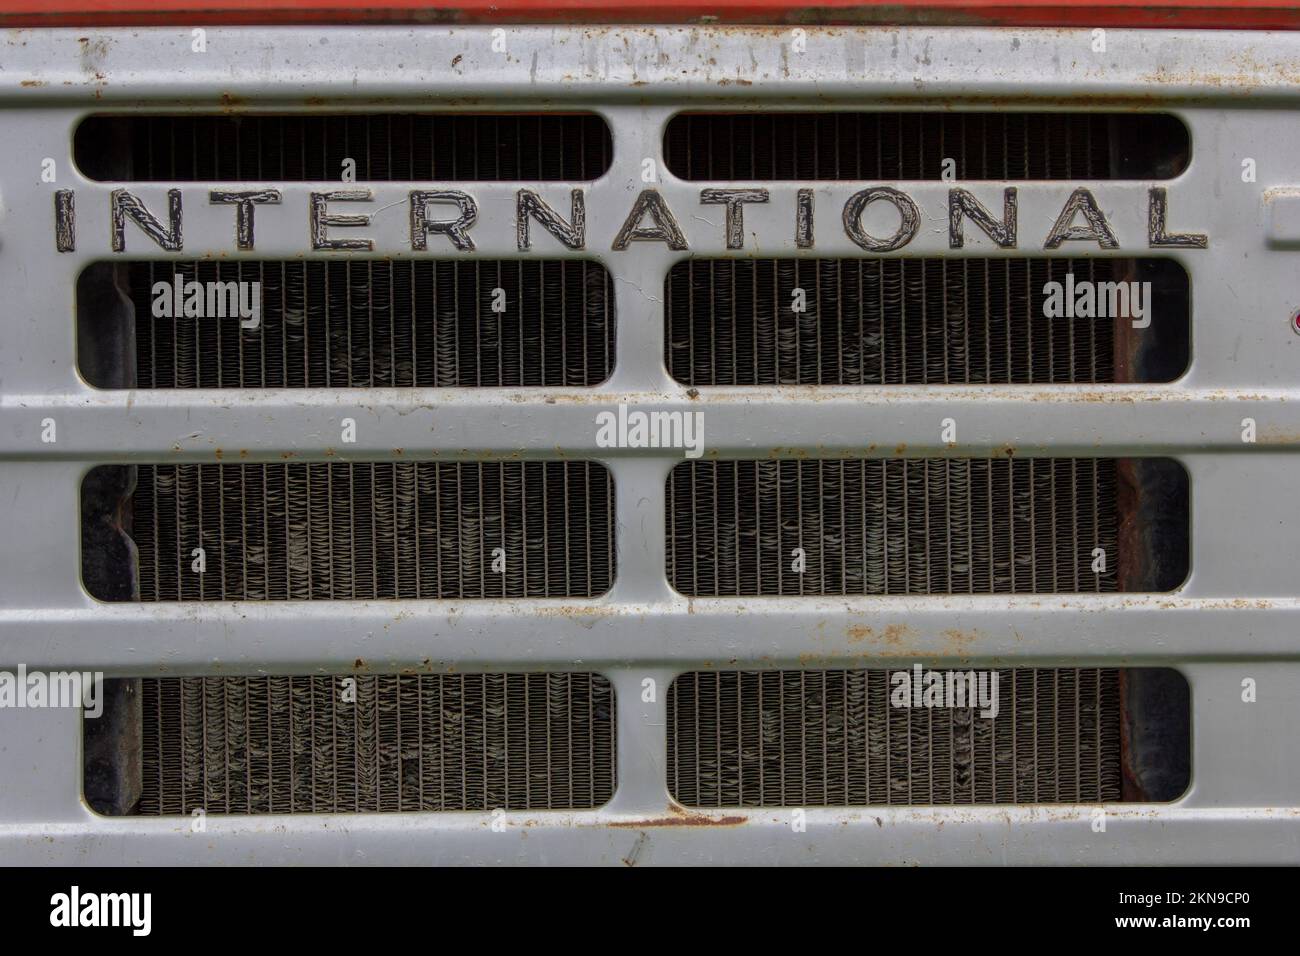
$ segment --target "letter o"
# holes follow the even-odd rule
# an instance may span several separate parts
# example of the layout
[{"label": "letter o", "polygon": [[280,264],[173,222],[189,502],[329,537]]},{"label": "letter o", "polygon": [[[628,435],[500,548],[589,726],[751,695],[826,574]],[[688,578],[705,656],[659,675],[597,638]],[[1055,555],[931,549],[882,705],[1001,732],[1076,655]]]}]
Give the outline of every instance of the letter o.
[{"label": "letter o", "polygon": [[[909,195],[891,187],[877,186],[856,192],[846,202],[843,211],[843,222],[845,231],[849,238],[862,248],[872,252],[890,252],[903,247],[913,239],[919,229],[920,221],[919,209]],[[889,201],[899,212],[901,221],[898,230],[889,238],[881,239],[868,235],[861,226],[861,218],[867,207],[875,201]]]}]

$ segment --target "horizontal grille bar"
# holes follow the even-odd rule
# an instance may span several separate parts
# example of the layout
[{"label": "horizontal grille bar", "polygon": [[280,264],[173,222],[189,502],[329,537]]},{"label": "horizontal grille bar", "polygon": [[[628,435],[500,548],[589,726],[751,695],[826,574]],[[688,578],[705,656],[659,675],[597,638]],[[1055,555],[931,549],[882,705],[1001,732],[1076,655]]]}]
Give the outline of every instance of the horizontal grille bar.
[{"label": "horizontal grille bar", "polygon": [[93,116],[82,122],[73,138],[76,164],[89,179],[115,181],[340,181],[346,159],[354,160],[356,181],[571,181],[596,179],[608,170],[613,148],[606,121],[594,114],[448,114],[350,113],[282,115],[161,115]]},{"label": "horizontal grille bar", "polygon": [[605,677],[591,673],[495,674],[195,678],[148,678],[140,680],[142,720],[142,791],[135,815],[188,814],[197,809],[216,814],[573,809],[595,808],[610,800],[615,784],[615,720],[613,688]]},{"label": "horizontal grille bar", "polygon": [[667,125],[664,146],[668,167],[674,175],[687,180],[1020,180],[1159,179],[1175,177],[1185,169],[1190,159],[1190,137],[1184,124],[1174,115],[1149,113],[987,112],[858,112],[677,114]]},{"label": "horizontal grille bar", "polygon": [[[675,466],[667,481],[668,526],[667,573],[674,588],[689,596],[947,594],[1102,592],[1120,591],[1125,557],[1120,551],[1119,459],[911,459],[690,461]],[[1095,548],[1105,556],[1105,570],[1094,572]]]},{"label": "horizontal grille bar", "polygon": [[[130,507],[130,534],[137,551],[139,601],[254,600],[331,600],[562,597],[592,597],[609,589],[614,573],[614,488],[609,470],[598,462],[188,464],[138,466]],[[195,573],[195,549],[203,549],[206,569]]]},{"label": "horizontal grille bar", "polygon": [[1122,797],[1120,671],[1112,669],[1019,669],[998,671],[998,714],[984,718],[978,706],[917,706],[909,693],[901,696],[909,705],[900,707],[898,672],[913,680],[915,672],[882,670],[693,672],[677,677],[668,693],[668,788],[674,799],[688,807],[887,806],[1084,803],[1117,801]]},{"label": "horizontal grille bar", "polygon": [[[127,267],[133,312],[136,388],[442,387],[593,386],[608,378],[614,362],[614,301],[609,273],[599,263],[582,261],[365,261],[317,262],[133,262]],[[245,329],[235,308],[218,309],[224,317],[173,316],[178,276],[181,283],[199,282],[204,293],[216,283],[251,283],[245,295],[260,302],[260,322]],[[98,325],[97,341],[117,341],[102,326],[122,320],[92,307],[81,309],[81,321]],[[154,315],[159,296],[171,298],[165,317]],[[212,306],[227,305],[216,291]],[[94,288],[81,293],[94,302]]]},{"label": "horizontal grille bar", "polygon": [[[930,259],[686,260],[673,267],[665,283],[666,321],[665,362],[675,380],[690,385],[1094,384],[1121,381],[1170,381],[1185,370],[1188,358],[1188,275],[1173,260],[1057,259]],[[1149,310],[1150,329],[1130,331],[1135,312],[1125,285],[1117,316],[1107,295],[1105,318],[1048,317],[1048,282],[1083,284],[1151,282],[1142,304]],[[1160,363],[1128,357],[1136,345],[1159,341]]]}]

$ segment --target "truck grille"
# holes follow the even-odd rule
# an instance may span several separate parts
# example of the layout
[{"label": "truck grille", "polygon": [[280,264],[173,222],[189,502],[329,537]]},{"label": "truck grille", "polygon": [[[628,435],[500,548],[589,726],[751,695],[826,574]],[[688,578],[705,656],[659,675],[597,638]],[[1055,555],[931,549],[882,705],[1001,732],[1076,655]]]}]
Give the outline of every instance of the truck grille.
[{"label": "truck grille", "polygon": [[[668,577],[677,591],[693,596],[945,594],[1096,592],[1127,590],[1124,562],[1135,559],[1121,551],[1121,459],[915,459],[690,461],[675,466],[668,479]],[[1106,556],[1105,570],[1094,573],[1095,548]],[[1179,582],[1185,568],[1171,572]]]},{"label": "truck grille", "polygon": [[[359,600],[399,598],[592,597],[609,589],[614,572],[612,479],[607,468],[597,462],[438,462],[140,465],[130,503],[130,536],[138,553],[138,599],[142,601],[253,600]],[[196,548],[205,551],[206,571],[193,572]]]},{"label": "truck grille", "polygon": [[615,786],[615,725],[613,688],[600,674],[560,672],[544,674],[386,675],[142,679],[141,795],[135,815],[187,814],[199,809],[216,814],[572,809],[596,808],[609,800]]},{"label": "truck grille", "polygon": [[[1299,450],[1289,273],[1300,236],[1285,117],[1297,107],[1299,37],[1228,34],[1108,30],[1109,54],[1085,30],[814,28],[801,57],[786,28],[284,26],[268,31],[211,23],[191,38],[189,27],[56,30],[10,39],[0,73],[10,131],[0,273],[10,315],[0,361],[0,529],[15,546],[0,578],[0,669],[108,675],[100,718],[27,710],[0,749],[0,857],[175,860],[328,862],[343,847],[386,861],[775,859],[952,861],[1012,820],[1027,833],[1000,846],[1011,861],[1281,857],[1278,807],[1300,807],[1300,790],[1263,748],[1222,751],[1245,733],[1281,740],[1293,708],[1275,692],[1294,603],[1272,551],[1293,524],[1285,455]],[[998,714],[974,705],[893,706],[893,676],[913,666],[997,668]],[[1057,316],[1049,284],[1145,290],[1150,326],[1135,304]],[[1176,799],[1183,807],[1129,809],[1109,841],[1069,822],[1089,810],[1023,807]],[[194,810],[220,815],[411,813],[412,817],[227,819],[214,839],[183,839]],[[822,813],[774,855],[788,812],[690,808],[893,807]],[[207,307],[229,287],[256,286],[257,319]],[[167,315],[158,296],[204,286],[204,309]],[[1191,685],[1196,687],[1198,779],[1189,792]],[[1190,578],[1191,472],[1197,480],[1197,573]],[[1246,675],[1259,680],[1260,707],[1237,707]],[[968,68],[982,57],[1000,59],[990,84]]]},{"label": "truck grille", "polygon": [[957,180],[1080,180],[1173,178],[1184,170],[1191,152],[1187,128],[1173,115],[1148,113],[1111,114],[1070,112],[886,112],[865,112],[678,114],[668,124],[663,147],[672,174],[687,180],[937,180],[945,177],[944,159],[955,161],[949,178]]},{"label": "truck grille", "polygon": [[[132,311],[125,316],[86,308],[81,311],[85,337],[116,341],[125,330],[134,338],[135,388],[481,387],[594,386],[608,377],[613,364],[615,327],[610,276],[602,265],[585,261],[390,261],[135,262],[128,265]],[[243,330],[233,309],[227,319],[154,316],[155,282],[171,288],[176,278],[183,282],[259,282],[261,310],[259,327]],[[94,300],[93,281],[80,294]],[[130,322],[124,329],[107,329],[107,324]]]},{"label": "truck grille", "polygon": [[[1173,260],[1069,259],[871,259],[684,260],[672,268],[665,283],[666,323],[665,362],[676,381],[694,386],[751,385],[1089,384],[1122,381],[1170,381],[1186,369],[1188,358],[1187,273]],[[1045,318],[1046,284],[1064,281],[1070,274],[1079,282],[1150,282],[1151,327],[1140,335],[1128,331],[1130,315],[1101,319]],[[1159,358],[1159,365],[1129,351],[1140,344]],[[803,298],[803,311],[795,312],[796,289]]]},{"label": "truck grille", "polygon": [[896,687],[888,670],[692,672],[676,678],[668,694],[668,787],[673,798],[687,807],[737,807],[1022,804],[1114,802],[1122,797],[1120,671],[1113,669],[999,669],[999,705],[996,717],[981,717],[979,707],[890,706]]},{"label": "truck grille", "polygon": [[357,181],[568,181],[596,179],[608,170],[612,153],[611,136],[604,120],[594,114],[349,114],[325,115],[145,115],[93,116],[80,123],[73,142],[76,165],[89,179],[123,181],[339,181],[345,158],[354,160]]}]

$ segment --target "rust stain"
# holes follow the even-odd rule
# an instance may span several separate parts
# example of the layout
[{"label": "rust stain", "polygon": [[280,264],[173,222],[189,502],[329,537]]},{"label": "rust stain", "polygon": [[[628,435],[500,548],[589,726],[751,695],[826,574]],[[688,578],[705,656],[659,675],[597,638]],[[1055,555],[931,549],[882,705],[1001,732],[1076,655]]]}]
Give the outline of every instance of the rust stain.
[{"label": "rust stain", "polygon": [[1229,57],[1228,68],[1213,71],[1193,69],[1175,73],[1162,68],[1158,68],[1140,78],[1139,82],[1166,85],[1185,85],[1208,86],[1217,88],[1238,87],[1247,92],[1268,87],[1273,84],[1293,85],[1300,81],[1300,71],[1294,63],[1285,62],[1267,63],[1258,61],[1248,49]]},{"label": "rust stain", "polygon": [[871,627],[864,625],[850,625],[846,630],[846,635],[849,641],[853,643],[859,643],[874,636],[874,632]]},{"label": "rust stain", "polygon": [[746,823],[748,818],[741,816],[730,816],[712,817],[692,811],[676,803],[670,803],[667,808],[668,816],[636,821],[614,821],[607,824],[611,827],[631,829],[672,826],[731,826]]},{"label": "rust stain", "polygon": [[40,87],[48,85],[47,81],[30,79],[20,81],[20,86],[25,87]]},{"label": "rust stain", "polygon": [[613,821],[608,824],[611,828],[634,829],[642,829],[681,826],[694,827],[725,826],[735,826],[745,824],[748,818],[743,816],[708,817],[679,811],[680,815],[633,821]]},{"label": "rust stain", "polygon": [[969,645],[978,640],[979,632],[973,629],[966,631],[954,628],[943,631],[944,635],[947,639],[953,650],[965,650]]},{"label": "rust stain", "polygon": [[902,624],[887,625],[884,629],[883,636],[885,643],[897,647],[902,646],[905,639],[912,634],[912,630],[909,626]]}]

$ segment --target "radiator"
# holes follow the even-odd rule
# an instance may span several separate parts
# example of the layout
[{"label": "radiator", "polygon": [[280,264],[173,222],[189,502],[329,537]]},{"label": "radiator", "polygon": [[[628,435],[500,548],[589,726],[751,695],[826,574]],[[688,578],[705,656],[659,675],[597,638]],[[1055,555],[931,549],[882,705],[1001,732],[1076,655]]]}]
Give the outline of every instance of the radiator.
[{"label": "radiator", "polygon": [[1300,517],[1291,457],[1300,429],[1293,255],[1300,246],[1292,34],[1108,29],[1109,54],[1090,53],[1091,31],[919,26],[790,30],[767,27],[373,27],[207,27],[201,55],[187,27],[38,29],[10,38],[0,71],[0,270],[9,316],[0,361],[0,537],[11,544],[0,577],[0,670],[98,674],[101,707],[0,707],[0,855],[20,861],[250,862],[289,853],[302,862],[891,862],[1282,863],[1300,852],[1290,820],[1300,802],[1292,729],[1300,718],[1291,545]]}]

